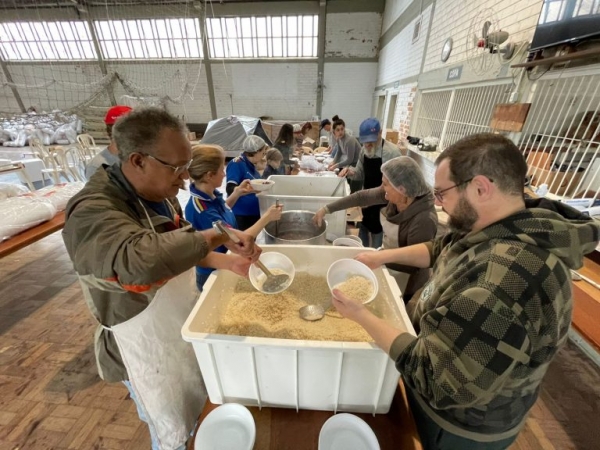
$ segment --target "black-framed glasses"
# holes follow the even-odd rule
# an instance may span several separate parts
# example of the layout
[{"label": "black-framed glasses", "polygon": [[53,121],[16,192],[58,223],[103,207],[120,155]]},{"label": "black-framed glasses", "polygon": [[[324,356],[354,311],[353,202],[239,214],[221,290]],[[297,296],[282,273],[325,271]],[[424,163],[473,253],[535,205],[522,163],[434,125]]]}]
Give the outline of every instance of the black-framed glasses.
[{"label": "black-framed glasses", "polygon": [[183,173],[187,170],[188,170],[191,165],[193,161],[194,160],[190,160],[187,164],[180,166],[174,166],[161,160],[161,159],[155,157],[149,154],[143,153],[142,154],[151,158],[163,165],[172,169],[174,173],[175,176],[181,175]]},{"label": "black-framed glasses", "polygon": [[452,186],[441,190],[435,189],[434,189],[433,193],[436,199],[441,203],[443,202],[443,193],[444,193],[450,190],[461,186],[469,183],[474,179],[472,178],[469,179],[464,181],[456,184]]}]

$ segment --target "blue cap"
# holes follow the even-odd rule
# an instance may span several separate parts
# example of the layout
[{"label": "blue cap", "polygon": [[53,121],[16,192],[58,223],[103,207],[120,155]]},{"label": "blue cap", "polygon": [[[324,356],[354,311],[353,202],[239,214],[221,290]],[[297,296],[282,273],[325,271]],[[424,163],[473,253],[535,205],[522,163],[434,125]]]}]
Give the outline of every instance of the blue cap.
[{"label": "blue cap", "polygon": [[368,118],[361,123],[359,129],[359,140],[363,143],[376,142],[379,138],[379,134],[381,130],[381,126],[379,120],[376,118]]}]

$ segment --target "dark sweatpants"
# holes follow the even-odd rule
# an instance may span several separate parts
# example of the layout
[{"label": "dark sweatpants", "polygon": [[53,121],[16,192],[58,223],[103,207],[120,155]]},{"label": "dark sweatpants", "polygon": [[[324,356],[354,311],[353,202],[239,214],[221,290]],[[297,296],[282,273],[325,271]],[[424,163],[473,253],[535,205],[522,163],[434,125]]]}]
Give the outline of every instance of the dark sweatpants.
[{"label": "dark sweatpants", "polygon": [[415,399],[411,390],[407,387],[406,392],[410,407],[415,420],[418,432],[420,436],[424,450],[506,450],[516,439],[517,435],[500,441],[492,442],[479,442],[455,435],[441,428],[424,412]]}]

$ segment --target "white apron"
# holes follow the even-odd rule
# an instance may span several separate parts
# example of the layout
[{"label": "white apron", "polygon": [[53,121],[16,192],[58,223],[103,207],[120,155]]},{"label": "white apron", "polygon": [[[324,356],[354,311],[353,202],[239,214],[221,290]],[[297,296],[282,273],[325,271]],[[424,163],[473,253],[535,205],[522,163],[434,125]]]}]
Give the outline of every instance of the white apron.
[{"label": "white apron", "polygon": [[[398,236],[399,226],[388,221],[383,212],[385,208],[382,208],[380,215],[380,220],[383,230],[383,249],[394,249],[399,248]],[[396,281],[402,293],[405,291],[410,275],[406,273],[388,269],[389,273]]]},{"label": "white apron", "polygon": [[208,395],[191,345],[182,339],[181,329],[196,301],[198,294],[195,282],[195,269],[193,268],[166,283],[157,293],[146,309],[131,319],[109,328],[114,334],[133,389],[148,421],[148,425],[154,430],[161,450],[171,450],[185,444],[204,406]]}]

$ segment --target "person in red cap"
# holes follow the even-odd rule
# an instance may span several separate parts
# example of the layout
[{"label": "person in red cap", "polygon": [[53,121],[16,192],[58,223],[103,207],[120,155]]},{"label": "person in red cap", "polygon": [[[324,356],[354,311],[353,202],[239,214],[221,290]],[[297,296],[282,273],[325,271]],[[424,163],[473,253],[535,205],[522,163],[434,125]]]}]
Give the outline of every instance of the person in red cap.
[{"label": "person in red cap", "polygon": [[108,110],[104,120],[106,126],[106,130],[110,140],[110,142],[108,146],[94,157],[87,165],[85,171],[85,177],[89,180],[94,173],[103,165],[112,165],[119,162],[117,148],[112,138],[112,128],[118,118],[128,113],[132,110],[129,106],[117,105],[112,107]]}]

